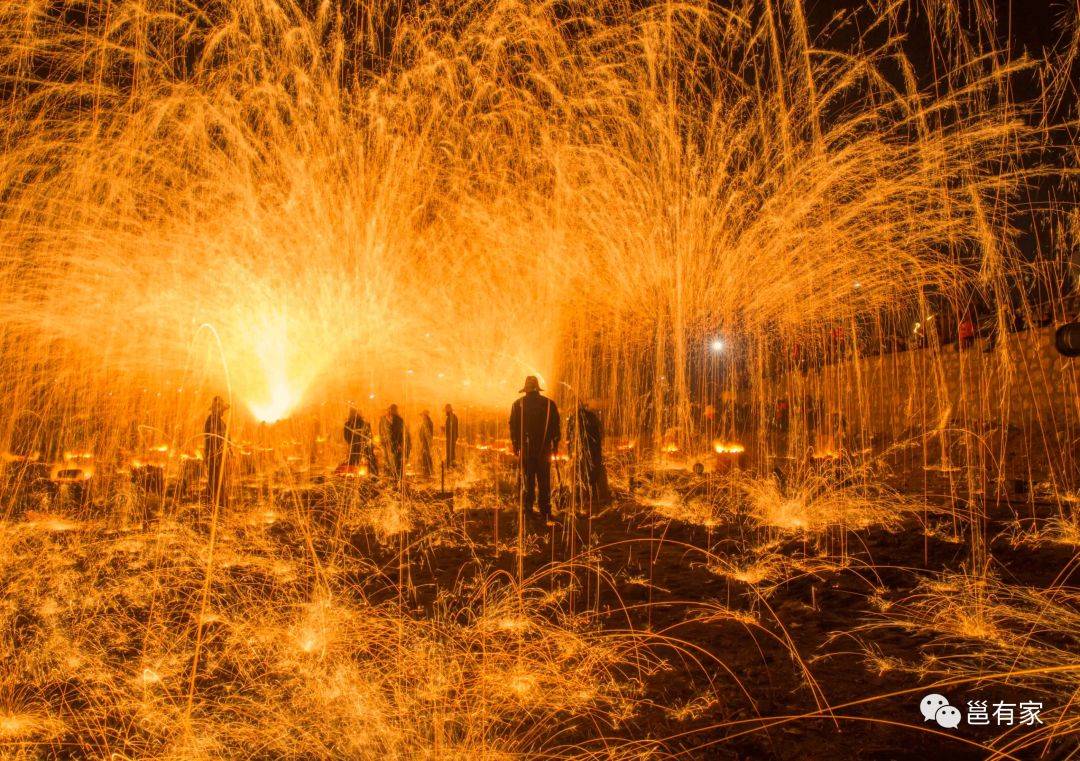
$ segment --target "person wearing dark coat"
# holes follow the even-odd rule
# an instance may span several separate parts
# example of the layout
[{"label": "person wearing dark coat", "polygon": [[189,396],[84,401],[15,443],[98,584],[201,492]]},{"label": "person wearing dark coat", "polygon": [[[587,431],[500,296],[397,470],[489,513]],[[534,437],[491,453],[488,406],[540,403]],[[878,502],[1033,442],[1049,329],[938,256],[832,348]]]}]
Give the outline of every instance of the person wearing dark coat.
[{"label": "person wearing dark coat", "polygon": [[580,403],[577,412],[570,416],[567,426],[567,440],[570,447],[577,443],[576,459],[578,480],[586,489],[591,499],[598,501],[608,499],[608,484],[602,454],[603,429],[599,416],[584,403]]},{"label": "person wearing dark coat", "polygon": [[350,407],[347,419],[344,426],[343,435],[348,448],[348,458],[347,463],[350,468],[358,467],[365,455],[368,443],[365,429],[369,429],[365,420],[355,407]]},{"label": "person wearing dark coat", "polygon": [[518,458],[521,470],[523,516],[533,516],[533,504],[538,501],[540,516],[546,521],[551,520],[551,458],[557,451],[561,434],[560,416],[555,402],[542,395],[538,379],[534,376],[528,376],[521,391],[525,395],[514,402],[510,415],[510,434],[513,451]]},{"label": "person wearing dark coat", "polygon": [[446,441],[445,462],[445,468],[450,469],[456,467],[456,445],[459,427],[458,418],[454,412],[450,404],[445,404],[445,415],[444,432]]},{"label": "person wearing dark coat", "polygon": [[433,441],[434,427],[433,422],[428,411],[424,410],[421,414],[421,418],[418,436],[420,445],[420,462],[422,475],[426,478],[431,476],[433,471],[432,443]]},{"label": "person wearing dark coat", "polygon": [[380,421],[380,436],[385,458],[388,474],[395,479],[402,479],[404,472],[403,467],[406,454],[406,432],[403,418],[399,415],[397,405],[393,403]]},{"label": "person wearing dark coat", "polygon": [[212,401],[211,410],[204,424],[204,458],[206,463],[208,478],[207,499],[212,504],[223,504],[225,497],[223,488],[226,456],[227,431],[224,413],[230,408],[220,396],[215,396]]},{"label": "person wearing dark coat", "polygon": [[366,419],[363,423],[364,451],[369,473],[373,476],[377,476],[379,472],[378,462],[376,457],[374,436],[371,425]]}]

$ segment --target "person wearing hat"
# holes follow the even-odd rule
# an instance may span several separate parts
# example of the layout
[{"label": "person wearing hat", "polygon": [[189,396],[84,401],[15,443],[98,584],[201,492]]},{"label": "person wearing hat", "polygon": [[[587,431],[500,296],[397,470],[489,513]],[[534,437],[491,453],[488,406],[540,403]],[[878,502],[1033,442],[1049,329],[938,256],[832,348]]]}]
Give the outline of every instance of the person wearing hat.
[{"label": "person wearing hat", "polygon": [[225,466],[227,433],[224,413],[230,408],[220,396],[215,396],[212,401],[210,413],[206,419],[204,426],[204,454],[208,477],[207,497],[210,504],[221,504],[225,496],[223,486]]},{"label": "person wearing hat", "polygon": [[348,448],[348,456],[347,463],[349,468],[358,468],[366,452],[368,435],[365,433],[371,429],[355,406],[350,405],[347,419],[344,426],[343,436]]},{"label": "person wearing hat", "polygon": [[380,420],[380,438],[384,452],[386,465],[390,477],[399,481],[404,475],[404,462],[408,455],[407,431],[403,418],[399,415],[397,404],[391,404],[386,413]]},{"label": "person wearing hat", "polygon": [[510,434],[512,447],[521,467],[523,516],[533,516],[533,504],[538,501],[540,515],[546,522],[551,520],[551,456],[557,452],[561,435],[560,416],[555,402],[542,395],[537,376],[528,376],[521,391],[525,395],[514,402],[510,415]]}]

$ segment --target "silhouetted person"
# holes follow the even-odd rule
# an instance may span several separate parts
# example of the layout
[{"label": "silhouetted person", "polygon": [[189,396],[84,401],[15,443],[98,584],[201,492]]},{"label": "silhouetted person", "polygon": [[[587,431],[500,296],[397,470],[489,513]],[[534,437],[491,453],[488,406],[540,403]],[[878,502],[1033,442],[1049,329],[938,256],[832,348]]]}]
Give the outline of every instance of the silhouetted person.
[{"label": "silhouetted person", "polygon": [[370,423],[365,420],[363,426],[365,459],[368,466],[369,473],[375,477],[380,473],[375,451],[375,438]]},{"label": "silhouetted person", "polygon": [[962,351],[969,348],[974,345],[976,331],[974,317],[970,311],[966,311],[963,316],[958,325],[958,351]]},{"label": "silhouetted person", "polygon": [[434,430],[433,422],[428,411],[424,410],[421,414],[421,419],[418,436],[420,447],[420,458],[421,472],[424,477],[431,477],[433,468],[432,446]]},{"label": "silhouetted person", "polygon": [[364,457],[368,442],[368,435],[364,432],[370,430],[362,416],[355,407],[350,407],[348,415],[344,425],[343,436],[349,449],[347,463],[350,468],[358,467]]},{"label": "silhouetted person", "polygon": [[403,465],[406,452],[406,432],[403,418],[398,414],[397,404],[392,404],[385,415],[380,419],[380,435],[388,473],[394,478],[400,479],[404,474]]},{"label": "silhouetted person", "polygon": [[211,504],[219,504],[224,502],[224,478],[226,454],[227,431],[224,416],[229,407],[220,396],[215,396],[212,401],[211,409],[204,425],[204,458],[206,463],[208,478],[208,499]]},{"label": "silhouetted person", "polygon": [[459,430],[458,418],[454,412],[450,404],[446,404],[444,409],[446,417],[445,416],[444,430],[446,441],[445,465],[448,469],[456,467],[456,444]]},{"label": "silhouetted person", "polygon": [[312,416],[309,421],[309,438],[308,443],[309,465],[313,471],[319,459],[320,440],[321,423],[317,417]]},{"label": "silhouetted person", "polygon": [[578,448],[576,455],[578,481],[587,487],[590,498],[599,501],[608,498],[608,484],[602,456],[602,441],[603,435],[602,426],[599,416],[584,403],[581,403],[576,412],[570,415],[566,431],[568,445],[572,447],[576,441]]},{"label": "silhouetted person", "polygon": [[557,452],[560,436],[560,418],[556,403],[541,395],[538,379],[534,376],[528,376],[521,391],[525,395],[514,402],[510,416],[510,434],[514,453],[519,459],[522,481],[522,503],[523,515],[532,515],[538,492],[540,516],[545,520],[551,520],[551,456]]}]

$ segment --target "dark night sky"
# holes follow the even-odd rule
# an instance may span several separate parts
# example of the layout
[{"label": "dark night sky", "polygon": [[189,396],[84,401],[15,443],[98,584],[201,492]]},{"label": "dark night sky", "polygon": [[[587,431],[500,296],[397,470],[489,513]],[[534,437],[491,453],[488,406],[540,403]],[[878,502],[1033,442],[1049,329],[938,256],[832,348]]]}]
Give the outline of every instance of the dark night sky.
[{"label": "dark night sky", "polygon": [[[1064,30],[1064,20],[1077,14],[1077,0],[993,0],[999,20],[999,41],[1003,44],[1011,36],[1014,50],[1028,50],[1035,53],[1058,42]],[[808,16],[818,24],[831,18],[836,11],[842,9],[867,13],[873,5],[869,0],[809,0],[806,4]],[[922,7],[924,0],[909,0],[909,6],[919,19],[925,20],[925,14]],[[973,4],[970,0],[960,0],[962,12],[970,16]]]}]

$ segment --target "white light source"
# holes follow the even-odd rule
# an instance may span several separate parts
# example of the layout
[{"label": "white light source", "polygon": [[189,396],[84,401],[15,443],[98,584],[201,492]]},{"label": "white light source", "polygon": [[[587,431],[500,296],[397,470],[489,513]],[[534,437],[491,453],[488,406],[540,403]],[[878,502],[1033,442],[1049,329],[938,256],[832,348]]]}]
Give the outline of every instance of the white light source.
[{"label": "white light source", "polygon": [[710,346],[712,351],[717,353],[721,352],[725,349],[726,345],[724,340],[720,338],[716,338],[711,342]]}]

